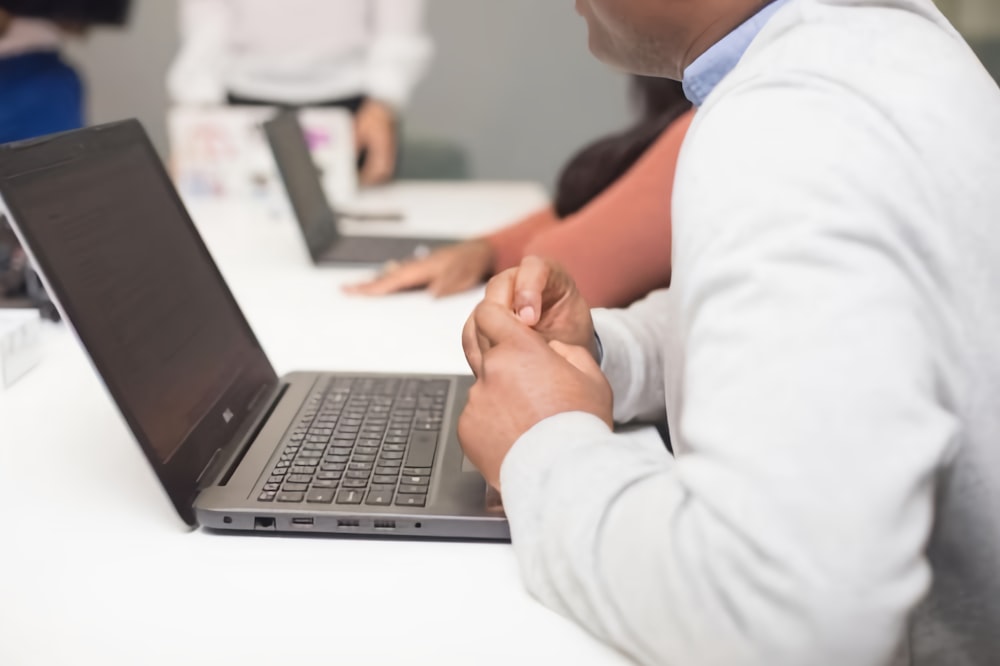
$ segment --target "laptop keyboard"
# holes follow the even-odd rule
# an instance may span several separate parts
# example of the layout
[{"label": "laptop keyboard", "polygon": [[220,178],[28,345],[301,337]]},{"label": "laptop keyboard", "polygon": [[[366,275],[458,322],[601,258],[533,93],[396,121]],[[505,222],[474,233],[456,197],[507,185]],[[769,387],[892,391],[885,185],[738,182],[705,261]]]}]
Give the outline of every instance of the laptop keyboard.
[{"label": "laptop keyboard", "polygon": [[426,506],[432,468],[450,388],[450,381],[401,378],[352,378],[336,377],[313,391],[290,432],[258,498],[260,502],[418,507]]}]

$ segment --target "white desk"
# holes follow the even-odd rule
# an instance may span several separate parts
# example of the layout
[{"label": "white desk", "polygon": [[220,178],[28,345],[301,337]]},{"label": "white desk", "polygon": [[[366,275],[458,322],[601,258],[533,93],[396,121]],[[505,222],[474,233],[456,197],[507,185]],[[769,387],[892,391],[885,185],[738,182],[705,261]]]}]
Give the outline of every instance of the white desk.
[{"label": "white desk", "polygon": [[[3,666],[52,666],[90,664],[133,666],[323,664],[616,664],[624,660],[572,624],[533,601],[523,590],[509,545],[331,538],[232,536],[185,530],[81,350],[61,326],[47,330],[46,355],[42,365],[0,396],[0,661]],[[197,205],[194,211],[209,246],[279,373],[297,369],[466,372],[458,332],[479,294],[437,301],[419,293],[372,301],[344,297],[338,287],[364,272],[312,268],[291,221],[267,219],[240,205]],[[535,187],[482,187],[479,218],[470,219],[477,207],[456,211],[464,224],[491,223],[489,210],[515,216],[541,203],[543,193]],[[405,205],[419,209],[421,194]]]}]

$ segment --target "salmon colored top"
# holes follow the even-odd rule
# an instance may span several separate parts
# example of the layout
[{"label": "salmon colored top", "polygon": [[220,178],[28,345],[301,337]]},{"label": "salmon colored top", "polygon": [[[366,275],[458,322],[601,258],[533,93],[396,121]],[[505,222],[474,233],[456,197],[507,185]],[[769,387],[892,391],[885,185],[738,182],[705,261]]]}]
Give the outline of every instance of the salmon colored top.
[{"label": "salmon colored top", "polygon": [[679,117],[626,173],[580,211],[562,220],[557,218],[551,206],[487,237],[495,253],[496,272],[518,265],[523,257],[533,255],[551,259],[564,266],[574,278],[583,296],[592,307],[619,307],[627,305],[656,289],[669,286],[671,267],[671,206],[674,175],[680,150],[693,115],[693,110]]}]

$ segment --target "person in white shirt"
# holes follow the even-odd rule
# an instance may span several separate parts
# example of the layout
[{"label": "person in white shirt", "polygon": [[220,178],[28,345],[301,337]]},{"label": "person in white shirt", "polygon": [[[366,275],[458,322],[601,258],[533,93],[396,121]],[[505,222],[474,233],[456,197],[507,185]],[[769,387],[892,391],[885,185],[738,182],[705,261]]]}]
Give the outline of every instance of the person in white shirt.
[{"label": "person in white shirt", "polygon": [[356,114],[357,144],[364,157],[360,181],[373,185],[391,178],[397,162],[397,119],[428,66],[433,46],[424,29],[424,0],[184,0],[180,0],[182,46],[168,74],[167,87],[173,103],[188,105],[243,103],[289,106],[343,106]]},{"label": "person in white shirt", "polygon": [[[930,0],[576,0],[590,28],[590,47],[603,61],[639,73],[680,79],[698,110],[681,153],[674,186],[672,284],[626,311],[590,311],[563,270],[535,258],[493,279],[467,326],[462,340],[476,380],[458,427],[466,454],[502,493],[522,574],[532,594],[645,664],[861,666],[891,664],[978,666],[1000,663],[1000,176],[1000,89]],[[674,456],[642,446],[635,435],[613,433],[612,423],[668,418]]]}]

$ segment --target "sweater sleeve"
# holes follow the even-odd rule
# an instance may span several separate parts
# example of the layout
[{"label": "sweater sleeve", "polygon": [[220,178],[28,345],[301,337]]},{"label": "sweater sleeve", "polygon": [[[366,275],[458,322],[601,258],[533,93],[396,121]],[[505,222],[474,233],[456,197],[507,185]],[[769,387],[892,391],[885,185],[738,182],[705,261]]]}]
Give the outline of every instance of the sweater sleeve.
[{"label": "sweater sleeve", "polygon": [[683,185],[675,210],[685,214],[674,284],[679,312],[680,355],[668,372],[681,374],[680,410],[670,415],[678,456],[654,455],[587,414],[566,413],[542,422],[519,439],[502,464],[501,482],[515,548],[527,586],[539,598],[645,664],[868,666],[888,663],[898,648],[907,620],[931,584],[924,550],[932,525],[935,471],[951,456],[958,426],[943,384],[938,326],[922,299],[931,280],[911,233],[932,212],[910,167],[916,160],[880,111],[848,101],[838,89],[811,90],[783,83],[732,91],[704,114],[685,151]]},{"label": "sweater sleeve", "polygon": [[572,276],[585,299],[592,307],[623,307],[655,289],[669,285],[671,270],[671,211],[673,182],[678,156],[694,112],[688,112],[668,127],[653,146],[626,173],[579,212],[533,238],[524,249],[524,254],[550,258],[563,265]]},{"label": "sweater sleeve", "polygon": [[181,0],[179,15],[179,30],[181,46],[167,73],[167,88],[170,101],[179,104],[222,104],[226,98],[225,77],[227,45],[231,20],[228,0]]},{"label": "sweater sleeve", "polygon": [[424,27],[425,0],[372,0],[372,39],[367,80],[367,94],[398,109],[405,106],[417,85],[427,70],[433,53],[433,44]]}]

